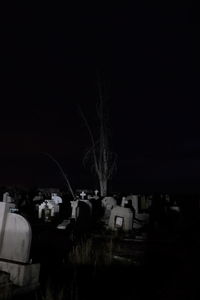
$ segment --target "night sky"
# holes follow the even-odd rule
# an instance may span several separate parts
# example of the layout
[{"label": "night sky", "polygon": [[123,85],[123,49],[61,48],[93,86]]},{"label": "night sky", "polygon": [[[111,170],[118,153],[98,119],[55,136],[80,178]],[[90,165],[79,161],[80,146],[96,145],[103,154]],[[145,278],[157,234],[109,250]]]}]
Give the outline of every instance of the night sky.
[{"label": "night sky", "polygon": [[38,9],[30,7],[11,7],[5,11],[2,21],[1,46],[1,102],[0,135],[1,142],[0,159],[0,185],[64,186],[64,181],[54,163],[42,153],[48,152],[58,160],[68,175],[74,189],[79,188],[96,188],[96,182],[89,168],[84,168],[82,162],[85,153],[90,145],[89,136],[78,110],[80,105],[90,123],[95,129],[96,120],[95,109],[98,96],[97,73],[105,83],[107,104],[110,120],[111,146],[118,156],[117,170],[113,177],[112,186],[113,190],[142,191],[200,191],[200,127],[198,103],[199,99],[199,26],[191,12],[191,8],[183,3],[178,7],[159,6],[142,3],[133,6],[93,7],[84,5],[77,7],[47,7]]}]

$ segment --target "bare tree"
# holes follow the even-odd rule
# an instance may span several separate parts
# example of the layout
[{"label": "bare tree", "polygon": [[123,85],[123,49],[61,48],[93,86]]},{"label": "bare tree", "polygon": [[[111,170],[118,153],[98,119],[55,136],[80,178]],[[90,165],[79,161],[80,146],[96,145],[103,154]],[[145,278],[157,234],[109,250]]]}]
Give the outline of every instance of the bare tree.
[{"label": "bare tree", "polygon": [[[111,178],[116,167],[116,154],[110,150],[109,137],[108,116],[106,104],[105,99],[103,95],[102,85],[99,83],[98,87],[99,97],[96,109],[97,117],[98,117],[99,125],[97,129],[95,126],[95,130],[92,130],[85,115],[81,109],[80,110],[81,115],[84,121],[88,131],[90,138],[91,142],[91,146],[85,155],[83,162],[85,163],[92,159],[92,163],[91,164],[97,176],[99,183],[100,192],[101,196],[106,196],[108,192],[108,182]],[[95,139],[96,134],[98,134],[98,138]]]}]

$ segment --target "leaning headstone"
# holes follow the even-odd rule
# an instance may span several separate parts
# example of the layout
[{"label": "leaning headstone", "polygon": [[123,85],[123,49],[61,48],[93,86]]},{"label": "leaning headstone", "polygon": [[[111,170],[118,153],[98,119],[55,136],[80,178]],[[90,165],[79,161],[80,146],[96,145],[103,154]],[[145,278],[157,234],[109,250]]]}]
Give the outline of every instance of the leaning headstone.
[{"label": "leaning headstone", "polygon": [[30,225],[26,219],[21,215],[9,212],[10,204],[2,202],[0,202],[0,270],[9,273],[11,281],[15,284],[21,286],[38,284],[39,276],[40,264],[30,264],[30,249],[31,245],[32,233]]}]

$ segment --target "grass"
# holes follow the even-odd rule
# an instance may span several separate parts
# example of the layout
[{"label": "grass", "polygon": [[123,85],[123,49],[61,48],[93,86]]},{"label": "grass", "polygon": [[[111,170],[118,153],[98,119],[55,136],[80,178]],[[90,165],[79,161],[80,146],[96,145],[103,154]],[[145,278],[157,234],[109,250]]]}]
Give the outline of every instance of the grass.
[{"label": "grass", "polygon": [[109,240],[105,240],[100,243],[94,238],[90,238],[88,239],[83,241],[83,239],[81,242],[74,246],[70,254],[69,253],[68,263],[74,265],[78,266],[83,265],[87,265],[95,267],[98,266],[106,266],[111,264],[112,262],[113,244],[113,240],[111,237]]},{"label": "grass", "polygon": [[104,236],[100,238],[90,236],[89,238],[83,239],[78,242],[72,249],[65,261],[64,260],[63,269],[58,271],[58,273],[54,274],[53,277],[50,274],[44,290],[44,295],[42,300],[62,300],[66,299],[71,300],[77,300],[84,299],[84,297],[93,299],[91,287],[92,284],[96,284],[98,286],[97,282],[97,278],[99,278],[99,273],[104,273],[106,269],[110,267],[112,263],[113,252],[116,247],[114,238],[111,236]]}]

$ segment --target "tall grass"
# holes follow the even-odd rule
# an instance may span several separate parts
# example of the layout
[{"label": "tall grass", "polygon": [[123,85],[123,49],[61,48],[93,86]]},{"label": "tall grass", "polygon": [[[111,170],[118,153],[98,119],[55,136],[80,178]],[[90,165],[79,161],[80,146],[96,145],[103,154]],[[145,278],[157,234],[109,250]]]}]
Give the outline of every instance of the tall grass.
[{"label": "tall grass", "polygon": [[111,265],[112,261],[113,247],[113,240],[112,238],[104,240],[100,242],[95,239],[91,237],[90,238],[79,241],[72,249],[68,256],[67,260],[65,261],[64,272],[62,279],[62,283],[57,284],[53,279],[49,279],[46,285],[43,300],[62,300],[66,299],[71,300],[77,300],[82,299],[82,293],[84,284],[88,287],[88,291],[91,283],[95,278],[99,268],[107,267]]},{"label": "tall grass", "polygon": [[113,246],[113,240],[112,238],[105,240],[100,243],[94,238],[90,238],[86,240],[82,240],[81,242],[74,246],[68,258],[68,263],[76,266],[87,265],[96,267],[97,266],[106,266],[111,264],[112,262]]}]

